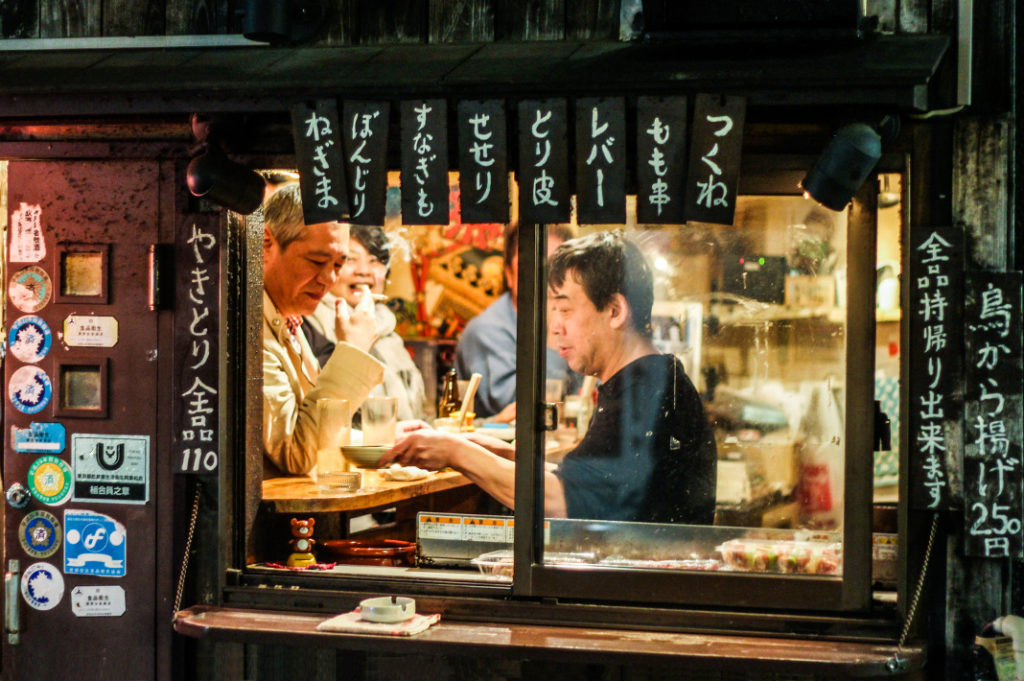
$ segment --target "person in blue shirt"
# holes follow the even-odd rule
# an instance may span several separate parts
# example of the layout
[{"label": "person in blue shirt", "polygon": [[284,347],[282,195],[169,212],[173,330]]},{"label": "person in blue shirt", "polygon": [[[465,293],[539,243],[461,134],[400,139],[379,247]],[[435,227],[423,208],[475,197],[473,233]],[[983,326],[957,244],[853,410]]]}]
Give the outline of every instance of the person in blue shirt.
[{"label": "person in blue shirt", "polygon": [[[494,421],[509,422],[515,419],[516,380],[517,296],[518,264],[518,223],[506,227],[504,249],[505,274],[507,289],[500,297],[467,324],[459,338],[456,350],[456,368],[460,379],[469,379],[474,372],[482,375],[474,403],[476,418],[493,417]],[[582,381],[580,376],[569,369],[565,360],[549,346],[546,355],[546,378],[561,380],[566,391],[578,390]],[[571,229],[565,225],[553,225],[548,228],[547,252],[549,256],[559,245],[573,236]]]}]

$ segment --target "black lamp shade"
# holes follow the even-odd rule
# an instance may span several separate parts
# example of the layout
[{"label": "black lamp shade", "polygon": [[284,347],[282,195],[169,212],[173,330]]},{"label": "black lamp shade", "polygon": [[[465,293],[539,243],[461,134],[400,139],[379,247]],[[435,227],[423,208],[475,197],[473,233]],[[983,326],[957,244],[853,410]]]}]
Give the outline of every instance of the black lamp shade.
[{"label": "black lamp shade", "polygon": [[801,187],[807,195],[826,207],[838,211],[843,210],[866,179],[880,158],[882,141],[880,136],[871,126],[861,123],[857,123],[840,128],[801,183]]},{"label": "black lamp shade", "polygon": [[253,212],[262,204],[266,184],[264,178],[254,171],[229,159],[223,151],[215,146],[210,146],[206,152],[192,160],[187,168],[186,181],[191,193],[195,196],[208,200],[238,213],[247,215]]}]

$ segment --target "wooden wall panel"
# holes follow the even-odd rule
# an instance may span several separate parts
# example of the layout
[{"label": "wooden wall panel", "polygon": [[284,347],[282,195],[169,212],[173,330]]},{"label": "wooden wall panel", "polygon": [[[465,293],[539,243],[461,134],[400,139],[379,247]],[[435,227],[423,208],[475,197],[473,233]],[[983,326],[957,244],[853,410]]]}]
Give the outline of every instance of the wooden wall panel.
[{"label": "wooden wall panel", "polygon": [[427,0],[376,0],[372,2],[357,2],[358,43],[363,45],[407,43],[420,43],[426,41],[427,15]]},{"label": "wooden wall panel", "polygon": [[142,36],[165,35],[166,29],[163,0],[157,0],[153,2],[138,2],[138,0],[103,0],[102,15],[102,35],[106,37],[117,36]]},{"label": "wooden wall panel", "polygon": [[40,5],[39,0],[20,0],[16,2],[0,2],[0,38],[39,38],[39,25]]},{"label": "wooden wall panel", "polygon": [[983,118],[959,118],[954,128],[953,171],[953,205],[954,223],[962,226],[967,236],[969,268],[1001,271],[1008,267],[1010,254],[1008,250],[1010,198],[1008,194],[1011,133],[1009,119]]},{"label": "wooden wall panel", "polygon": [[565,27],[565,38],[570,39],[617,39],[619,31],[619,14],[620,0],[566,0]]},{"label": "wooden wall panel", "polygon": [[235,33],[241,31],[241,16],[233,11],[232,4],[229,0],[165,0],[165,30],[167,35],[194,35]]},{"label": "wooden wall panel", "polygon": [[432,43],[482,42],[493,42],[495,33],[495,13],[494,0],[430,0],[429,9],[428,41]]},{"label": "wooden wall panel", "polygon": [[356,9],[362,0],[323,0],[329,9],[326,29],[318,44],[323,45],[338,46],[351,45],[356,42]]},{"label": "wooden wall panel", "polygon": [[495,40],[562,40],[565,36],[565,0],[496,0]]},{"label": "wooden wall panel", "polygon": [[102,0],[66,0],[60,1],[52,0],[42,4],[40,14],[40,27],[39,34],[41,38],[63,38],[96,37],[101,35],[101,27],[100,23]]}]

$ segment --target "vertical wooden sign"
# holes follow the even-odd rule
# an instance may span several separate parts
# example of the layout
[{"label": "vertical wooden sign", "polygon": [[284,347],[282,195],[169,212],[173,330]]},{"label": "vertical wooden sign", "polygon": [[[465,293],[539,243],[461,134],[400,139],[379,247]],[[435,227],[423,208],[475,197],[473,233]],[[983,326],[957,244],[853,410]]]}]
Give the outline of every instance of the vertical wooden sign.
[{"label": "vertical wooden sign", "polygon": [[909,384],[906,397],[909,408],[909,465],[908,476],[911,507],[924,510],[944,510],[950,508],[950,472],[958,459],[963,410],[962,367],[963,234],[960,230],[952,228],[922,228],[913,230],[910,242],[910,288],[909,331],[911,347],[917,349],[909,355]]},{"label": "vertical wooden sign", "polygon": [[567,108],[565,99],[521,101],[518,108],[519,131],[518,148],[519,222],[550,223],[565,223],[570,221],[571,214],[568,169],[567,124]]},{"label": "vertical wooden sign", "polygon": [[460,196],[461,222],[466,223],[507,223],[509,219],[507,127],[504,105],[500,100],[460,101],[457,108],[459,144]]},{"label": "vertical wooden sign", "polygon": [[447,145],[447,110],[445,100],[439,99],[403,101],[400,105],[400,117],[402,136],[401,165],[401,211],[403,224],[445,225],[449,223],[448,156]]},{"label": "vertical wooden sign", "polygon": [[332,99],[322,99],[293,105],[291,112],[297,166],[299,170],[304,219],[307,225],[349,218],[349,202],[336,102]]},{"label": "vertical wooden sign", "polygon": [[1022,553],[1022,428],[1022,285],[1022,273],[971,272],[966,279],[964,302],[965,363],[964,492],[965,520],[965,555],[983,557],[1020,557]]},{"label": "vertical wooden sign", "polygon": [[576,100],[576,174],[577,220],[579,224],[621,224],[625,222],[625,191],[626,145],[625,102],[623,98],[583,98]]},{"label": "vertical wooden sign", "polygon": [[389,124],[389,104],[385,101],[344,101],[342,133],[351,207],[349,221],[355,224],[368,225],[383,225],[386,211],[387,163],[387,148]]},{"label": "vertical wooden sign", "polygon": [[685,215],[687,220],[730,225],[734,222],[736,197],[738,189],[746,101],[744,97],[698,94],[696,98],[686,185],[686,206]]},{"label": "vertical wooden sign", "polygon": [[682,224],[685,220],[683,198],[685,194],[684,185],[686,173],[687,103],[686,97],[639,97],[637,105],[636,146],[637,206],[637,222],[651,224]]},{"label": "vertical wooden sign", "polygon": [[219,467],[219,349],[221,269],[220,264],[220,237],[217,219],[189,216],[180,228],[176,241],[176,302],[174,329],[174,357],[177,367],[173,389],[175,397],[172,408],[174,471],[183,474],[216,474]]}]

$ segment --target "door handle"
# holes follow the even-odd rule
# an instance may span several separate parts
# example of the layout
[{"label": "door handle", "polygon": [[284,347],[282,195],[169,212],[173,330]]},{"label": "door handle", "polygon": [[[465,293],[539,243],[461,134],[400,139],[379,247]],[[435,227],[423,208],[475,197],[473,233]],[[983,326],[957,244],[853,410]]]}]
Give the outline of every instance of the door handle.
[{"label": "door handle", "polygon": [[20,561],[12,558],[8,563],[8,568],[4,576],[5,626],[9,645],[18,645],[20,641]]},{"label": "door handle", "polygon": [[147,304],[150,311],[173,308],[174,279],[175,275],[174,260],[174,244],[150,244],[148,252],[148,289]]}]

